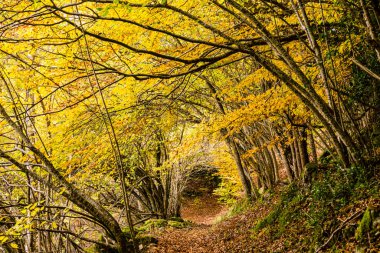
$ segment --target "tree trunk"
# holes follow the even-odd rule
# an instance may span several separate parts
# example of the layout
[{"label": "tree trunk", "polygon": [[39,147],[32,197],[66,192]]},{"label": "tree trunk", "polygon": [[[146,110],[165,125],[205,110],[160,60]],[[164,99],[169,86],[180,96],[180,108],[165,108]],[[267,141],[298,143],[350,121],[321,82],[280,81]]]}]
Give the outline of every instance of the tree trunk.
[{"label": "tree trunk", "polygon": [[[231,150],[237,167],[240,179],[244,189],[245,195],[248,199],[252,200],[256,198],[254,190],[252,186],[252,181],[250,177],[249,172],[244,168],[243,163],[240,156],[237,145],[233,137],[229,136],[225,139],[227,144]],[[221,100],[220,99],[216,94],[216,90],[212,83],[206,78],[202,77],[205,81],[211,93],[215,95],[216,102],[218,106],[220,111],[222,114],[226,114],[226,113]],[[223,136],[227,136],[228,133],[226,129],[221,129],[221,132]]]},{"label": "tree trunk", "polygon": [[276,148],[278,148],[278,153],[280,154],[281,160],[282,160],[285,167],[288,178],[288,180],[290,183],[294,180],[294,176],[285,152],[285,149],[281,146]]},{"label": "tree trunk", "polygon": [[[233,137],[227,137],[226,141],[232,152],[238,171],[243,187],[244,191],[246,197],[251,200],[255,199],[255,196],[254,196],[250,178],[247,177],[247,174],[243,165],[240,154],[239,154],[237,146],[235,142],[232,138]],[[226,130],[222,129],[225,130],[221,133],[226,136]]]},{"label": "tree trunk", "polygon": [[[30,140],[9,116],[2,105],[0,105],[0,114],[20,137],[21,137],[25,144],[42,162],[45,166],[47,172],[55,178],[65,190],[62,195],[78,206],[92,215],[94,219],[104,226],[110,234],[118,243],[118,249],[120,253],[127,251],[127,241],[118,223],[108,211],[92,199],[88,197],[65,179],[44,154],[32,144]],[[21,164],[0,150],[0,156],[6,159],[19,168],[25,173],[29,173],[30,176],[35,176],[35,174],[30,172],[25,165]],[[59,192],[60,188],[54,188],[55,192]],[[36,181],[41,179],[39,177],[35,177]]]},{"label": "tree trunk", "polygon": [[302,85],[300,84],[274,64],[263,58],[250,48],[232,40],[244,52],[252,56],[254,60],[286,84],[291,91],[300,98],[303,103],[310,109],[326,128],[332,140],[342,162],[346,167],[350,164],[345,155],[340,144],[339,137],[348,148],[355,163],[362,163],[362,158],[361,153],[350,136],[336,120],[332,110],[318,94],[312,86],[310,81],[298,66],[294,60],[284,48],[279,41],[272,36],[262,23],[258,21],[254,15],[247,9],[233,0],[227,0],[227,2],[242,13],[248,20],[240,17],[239,15],[224,7],[220,7],[222,8],[230,13],[253,29],[272,49],[275,53],[281,57],[283,61],[287,64],[289,68],[299,79]]}]

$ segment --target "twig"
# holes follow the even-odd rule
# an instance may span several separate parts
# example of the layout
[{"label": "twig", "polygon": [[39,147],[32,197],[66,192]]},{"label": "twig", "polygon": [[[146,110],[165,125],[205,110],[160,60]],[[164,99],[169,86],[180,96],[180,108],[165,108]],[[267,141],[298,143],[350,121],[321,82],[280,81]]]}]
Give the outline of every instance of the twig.
[{"label": "twig", "polygon": [[353,62],[355,64],[369,75],[374,78],[378,80],[380,80],[380,76],[372,71],[368,68],[362,64],[357,60],[355,58],[351,58],[351,59]]},{"label": "twig", "polygon": [[316,250],[315,253],[317,253],[322,250],[322,249],[328,245],[328,244],[332,239],[334,235],[344,227],[346,223],[354,218],[356,218],[362,211],[363,210],[359,210],[342,222],[340,226],[332,232],[330,236],[325,243]]}]

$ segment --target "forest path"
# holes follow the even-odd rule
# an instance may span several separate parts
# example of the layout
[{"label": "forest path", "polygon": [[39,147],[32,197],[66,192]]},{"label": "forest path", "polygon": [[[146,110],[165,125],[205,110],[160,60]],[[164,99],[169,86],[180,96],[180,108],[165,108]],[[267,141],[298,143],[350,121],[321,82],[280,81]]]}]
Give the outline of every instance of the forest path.
[{"label": "forest path", "polygon": [[182,205],[181,212],[181,217],[185,220],[191,221],[192,223],[200,225],[209,225],[214,224],[216,220],[220,217],[224,216],[228,211],[228,207],[218,202],[217,196],[216,196],[211,193],[206,193],[201,196],[190,198],[185,199]]},{"label": "forest path", "polygon": [[148,251],[149,253],[158,252],[172,253],[177,252],[221,252],[219,251],[210,251],[210,243],[216,239],[212,237],[212,231],[218,218],[224,216],[228,211],[227,206],[219,203],[216,196],[209,192],[207,192],[199,196],[188,197],[184,199],[181,211],[181,215],[184,220],[189,221],[194,224],[190,227],[180,229],[172,228],[167,228],[163,231],[159,232],[154,236],[158,238],[158,245],[151,245]]},{"label": "forest path", "polygon": [[191,200],[186,200],[181,213],[185,220],[189,220],[193,222],[192,226],[184,228],[178,228],[168,227],[163,230],[153,232],[153,236],[158,239],[158,244],[148,246],[147,253],[206,253],[249,252],[256,252],[253,245],[259,245],[260,243],[255,242],[250,231],[253,222],[267,210],[257,210],[257,212],[247,212],[239,214],[231,218],[227,218],[217,221],[219,217],[225,216],[228,211],[227,207],[218,203],[215,195],[205,194],[206,195],[196,197]]},{"label": "forest path", "polygon": [[213,194],[214,187],[211,186],[200,177],[194,180],[188,188],[187,192],[182,200],[181,216],[184,220],[191,221],[192,225],[185,228],[180,228],[168,227],[152,231],[152,236],[158,239],[158,243],[150,245],[146,252],[151,253],[202,253],[253,252],[246,246],[254,243],[248,231],[251,227],[248,220],[257,219],[256,214],[250,213],[239,214],[232,218],[225,218],[228,212],[228,207],[218,202],[217,196]]},{"label": "forest path", "polygon": [[180,229],[171,227],[165,229],[161,231],[157,231],[152,235],[158,239],[158,243],[154,245],[150,245],[147,251],[149,253],[226,253],[263,252],[257,249],[267,248],[266,240],[258,240],[252,237],[251,228],[252,230],[252,225],[258,218],[258,213],[262,215],[264,210],[258,210],[258,212],[245,212],[212,225],[204,224],[196,224],[190,227]]},{"label": "forest path", "polygon": [[[268,215],[274,205],[278,200],[277,198],[263,202],[243,211],[236,213],[231,217],[227,217],[228,208],[217,202],[217,197],[208,191],[203,194],[185,198],[183,207],[181,211],[182,215],[185,219],[194,222],[190,227],[182,228],[167,227],[163,229],[152,231],[151,235],[158,240],[158,243],[149,245],[146,251],[148,253],[241,253],[274,252],[284,248],[283,239],[271,240],[269,235],[265,233],[260,233],[260,235],[253,236],[252,229],[259,220]],[[287,252],[297,252],[289,249]]]}]

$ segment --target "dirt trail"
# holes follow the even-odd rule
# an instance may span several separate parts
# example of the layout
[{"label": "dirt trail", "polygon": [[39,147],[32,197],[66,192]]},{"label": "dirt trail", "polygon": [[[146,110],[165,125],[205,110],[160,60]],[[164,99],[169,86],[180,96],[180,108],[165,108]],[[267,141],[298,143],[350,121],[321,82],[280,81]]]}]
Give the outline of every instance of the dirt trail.
[{"label": "dirt trail", "polygon": [[248,214],[240,215],[213,225],[198,224],[191,227],[182,229],[168,228],[154,235],[158,240],[158,244],[150,246],[147,252],[152,253],[229,253],[234,252],[238,253],[251,252],[261,252],[254,249],[255,242],[253,240],[249,231],[252,225],[252,220],[255,219],[255,214],[251,213]]},{"label": "dirt trail", "polygon": [[224,205],[219,203],[216,196],[211,194],[205,194],[205,195],[185,200],[182,206],[181,213],[181,217],[185,220],[187,220],[199,225],[209,225],[214,224],[216,219],[226,214],[229,209]]},{"label": "dirt trail", "polygon": [[193,181],[189,191],[183,202],[181,210],[181,216],[184,220],[191,221],[192,225],[189,227],[179,229],[179,228],[168,227],[164,229],[158,229],[152,232],[152,236],[158,239],[158,243],[150,245],[147,250],[148,253],[203,253],[244,252],[255,252],[246,245],[252,245],[252,240],[248,231],[250,227],[249,218],[246,214],[238,216],[216,223],[219,218],[226,215],[228,211],[228,207],[219,203],[216,196],[212,194],[213,190],[201,179]]},{"label": "dirt trail", "polygon": [[184,220],[190,221],[194,224],[190,227],[181,229],[168,228],[155,235],[158,237],[158,245],[150,246],[148,252],[152,253],[157,252],[173,253],[176,252],[214,252],[209,250],[210,246],[209,244],[211,239],[210,233],[217,218],[227,213],[228,209],[225,205],[218,203],[216,196],[209,194],[204,194],[204,195],[185,199],[181,211],[181,215]]},{"label": "dirt trail", "polygon": [[[262,203],[231,218],[227,218],[215,224],[215,219],[221,215],[227,213],[227,208],[217,202],[213,195],[206,195],[206,196],[195,198],[191,201],[186,201],[182,211],[182,214],[185,219],[191,220],[195,223],[190,227],[179,229],[171,227],[158,231],[154,231],[152,235],[158,239],[158,243],[149,246],[147,252],[150,253],[233,253],[280,252],[285,248],[281,239],[273,241],[266,234],[262,234],[257,237],[253,237],[252,229],[255,225],[257,221],[268,214],[274,202],[270,202]],[[290,250],[282,252],[295,252]]]},{"label": "dirt trail", "polygon": [[247,228],[246,217],[237,217],[215,224],[216,219],[227,213],[228,209],[227,207],[218,203],[216,198],[212,195],[206,194],[206,195],[185,201],[181,212],[184,219],[194,222],[191,227],[179,229],[173,228],[167,228],[161,231],[157,231],[153,234],[158,240],[158,244],[149,246],[147,253],[207,253],[238,252],[252,252],[246,248],[247,240],[252,241],[246,232]]}]

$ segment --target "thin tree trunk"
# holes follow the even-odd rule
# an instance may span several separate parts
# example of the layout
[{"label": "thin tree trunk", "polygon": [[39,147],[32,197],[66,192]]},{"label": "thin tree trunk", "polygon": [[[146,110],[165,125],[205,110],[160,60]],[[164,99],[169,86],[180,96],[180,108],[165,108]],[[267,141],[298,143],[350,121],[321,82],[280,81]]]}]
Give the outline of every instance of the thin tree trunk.
[{"label": "thin tree trunk", "polygon": [[[373,25],[371,19],[371,17],[368,10],[368,5],[371,4],[366,2],[368,1],[364,0],[360,0],[360,4],[363,12],[363,16],[366,26],[368,34],[371,40],[376,41],[374,42],[379,43],[378,39],[376,35],[376,30]],[[376,47],[374,48],[377,56],[378,61],[380,62],[380,51],[378,47]]]},{"label": "thin tree trunk", "polygon": [[313,163],[318,164],[318,160],[316,147],[315,142],[314,135],[312,129],[310,129],[310,135],[309,133],[310,139],[310,147],[312,154],[313,159]]},{"label": "thin tree trunk", "polygon": [[[101,224],[107,229],[108,229],[113,238],[118,242],[118,249],[120,253],[127,251],[127,241],[119,225],[112,215],[108,212],[99,204],[92,199],[88,197],[65,179],[44,154],[32,144],[30,140],[9,116],[2,105],[0,105],[0,114],[5,120],[22,139],[29,150],[33,152],[41,161],[45,165],[46,171],[54,177],[65,189],[62,195],[93,216],[93,218]],[[24,172],[28,173],[32,176],[37,176],[35,180],[41,180],[36,174],[31,174],[25,165],[21,164],[0,150],[0,156],[6,159]],[[53,188],[58,192],[59,192],[59,188]]]},{"label": "thin tree trunk", "polygon": [[325,103],[322,97],[320,97],[312,86],[310,81],[298,66],[293,59],[282,46],[255,17],[249,10],[232,0],[228,0],[226,1],[238,10],[249,19],[249,21],[241,17],[229,9],[214,1],[213,2],[224,10],[230,13],[244,23],[251,27],[254,31],[258,33],[263,40],[271,47],[276,54],[280,56],[299,79],[303,85],[302,86],[275,65],[257,54],[256,52],[231,39],[227,36],[223,34],[222,35],[239,46],[242,51],[252,56],[256,61],[258,63],[284,82],[294,94],[296,94],[307,107],[309,107],[316,116],[326,128],[332,140],[342,162],[345,166],[349,166],[349,162],[346,158],[344,151],[343,151],[338,138],[339,137],[349,149],[355,163],[362,163],[362,158],[361,153],[350,136],[336,120],[331,108]]},{"label": "thin tree trunk", "polygon": [[291,152],[292,164],[292,172],[293,172],[292,174],[294,175],[294,179],[298,179],[298,172],[297,174],[298,169],[295,147],[295,141],[293,141],[290,145]]},{"label": "thin tree trunk", "polygon": [[310,161],[309,154],[307,148],[308,144],[307,143],[307,132],[305,128],[302,128],[300,131],[300,142],[301,160],[303,165],[303,169],[305,168],[306,164],[308,164]]},{"label": "thin tree trunk", "polygon": [[290,183],[293,182],[294,178],[293,172],[292,171],[284,149],[281,145],[280,147],[276,147],[278,150],[278,154],[279,152],[283,164],[284,164],[286,171],[288,179],[288,180]]},{"label": "thin tree trunk", "polygon": [[[244,189],[245,195],[248,199],[252,200],[255,199],[256,195],[252,186],[252,181],[249,174],[244,167],[243,164],[241,157],[239,153],[237,145],[235,141],[232,136],[228,136],[227,137],[228,133],[226,129],[221,129],[221,132],[223,136],[227,136],[226,141],[227,144],[231,150],[237,167],[240,179]],[[219,109],[222,114],[226,114],[224,107],[221,100],[220,99],[216,94],[216,90],[212,83],[206,78],[202,77],[202,78],[206,83],[211,93],[215,95],[216,102],[219,108]]]},{"label": "thin tree trunk", "polygon": [[[255,197],[252,190],[251,179],[250,181],[247,177],[244,166],[243,165],[240,154],[239,154],[237,146],[235,142],[232,138],[233,137],[227,137],[226,141],[232,152],[238,171],[243,187],[245,194],[245,196],[249,199],[253,200]],[[222,134],[227,135],[226,131],[223,131]]]}]

